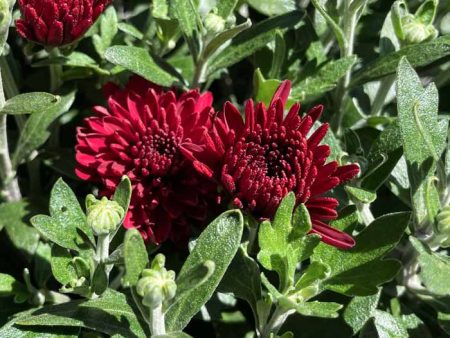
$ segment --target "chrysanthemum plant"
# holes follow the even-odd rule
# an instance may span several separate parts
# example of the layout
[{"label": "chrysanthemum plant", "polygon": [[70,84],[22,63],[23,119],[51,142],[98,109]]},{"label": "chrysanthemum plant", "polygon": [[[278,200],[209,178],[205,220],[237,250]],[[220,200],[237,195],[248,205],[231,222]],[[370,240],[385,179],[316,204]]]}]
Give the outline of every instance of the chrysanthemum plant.
[{"label": "chrysanthemum plant", "polygon": [[0,0],[0,253],[0,337],[273,337],[447,337],[450,333],[450,154],[448,121],[450,80],[450,9],[446,1],[290,0],[164,0],[142,1],[76,0]]}]

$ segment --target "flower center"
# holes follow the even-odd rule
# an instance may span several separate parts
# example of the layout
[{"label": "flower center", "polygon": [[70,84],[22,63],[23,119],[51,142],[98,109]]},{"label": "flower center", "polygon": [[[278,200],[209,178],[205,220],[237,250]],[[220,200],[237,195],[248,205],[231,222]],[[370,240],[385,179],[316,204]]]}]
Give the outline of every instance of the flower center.
[{"label": "flower center", "polygon": [[174,171],[178,167],[177,163],[178,157],[178,148],[180,141],[180,137],[176,136],[173,131],[167,132],[160,130],[156,133],[150,130],[148,130],[147,134],[141,137],[141,140],[131,147],[131,153],[134,158],[134,162],[136,169],[143,177],[152,176],[164,176]]}]

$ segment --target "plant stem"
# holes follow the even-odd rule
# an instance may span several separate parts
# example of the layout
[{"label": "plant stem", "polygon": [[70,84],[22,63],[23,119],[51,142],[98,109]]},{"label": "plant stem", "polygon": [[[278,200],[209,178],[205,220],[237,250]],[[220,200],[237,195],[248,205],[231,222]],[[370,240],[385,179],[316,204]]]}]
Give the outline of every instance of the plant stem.
[{"label": "plant stem", "polygon": [[283,308],[277,306],[270,320],[264,327],[261,334],[261,338],[270,338],[271,334],[276,335],[281,327],[284,323],[289,315],[295,312],[295,310],[289,310],[281,309]]},{"label": "plant stem", "polygon": [[202,56],[200,56],[196,64],[195,69],[194,77],[193,78],[191,87],[195,89],[199,88],[201,83],[204,82],[204,77],[207,63],[204,61]]},{"label": "plant stem", "polygon": [[[340,50],[341,58],[346,57],[353,55],[354,48],[355,32],[356,27],[357,23],[357,11],[353,10],[354,11],[350,10],[350,0],[344,0],[344,9],[342,23],[343,21],[343,29],[345,40],[344,47]],[[336,93],[336,103],[337,112],[334,129],[338,135],[342,132],[341,128],[343,117],[345,110],[343,106],[344,102],[348,95],[347,91],[351,80],[351,74],[352,70],[349,69],[343,79],[339,82]]]},{"label": "plant stem", "polygon": [[370,114],[372,116],[379,116],[385,103],[386,97],[390,90],[395,80],[395,75],[391,75],[386,77],[381,81],[375,97],[372,106]]},{"label": "plant stem", "polygon": [[162,311],[162,303],[161,303],[156,307],[150,310],[150,329],[152,336],[157,335],[163,335],[166,333],[165,326],[165,317],[163,312]]},{"label": "plant stem", "polygon": [[[49,65],[50,77],[50,89],[51,93],[56,93],[61,86],[63,82],[62,81],[62,65],[58,64],[53,64],[53,63]],[[60,53],[58,48],[53,48],[49,53],[49,57],[52,58],[56,58],[60,56]]]},{"label": "plant stem", "polygon": [[62,294],[61,293],[49,290],[44,290],[42,291],[45,296],[46,302],[54,304],[59,304],[68,302],[72,299],[69,296]]},{"label": "plant stem", "polygon": [[[2,77],[4,84],[5,93],[7,98],[11,98],[20,94],[17,84],[16,80],[12,72],[7,59],[4,55],[0,59],[0,66],[3,70]],[[30,183],[29,190],[31,194],[36,196],[40,196],[41,192],[41,184],[39,172],[40,172],[40,162],[37,158],[27,162],[27,167],[29,178]],[[24,115],[15,115],[15,120],[18,127],[22,131],[26,123],[26,119]]]},{"label": "plant stem", "polygon": [[[21,198],[21,194],[17,179],[15,173],[13,169],[9,152],[7,132],[7,114],[1,114],[0,117],[0,176],[2,183],[2,189],[1,194],[4,199],[9,202],[15,201],[19,201]],[[0,108],[4,106],[5,102],[5,97],[3,87],[3,82],[0,75]],[[0,70],[3,71],[3,68]]]},{"label": "plant stem", "polygon": [[356,203],[356,206],[358,210],[362,220],[363,224],[367,226],[372,223],[375,219],[370,209],[370,204],[366,203]]},{"label": "plant stem", "polygon": [[109,254],[109,241],[110,235],[108,234],[104,234],[106,235],[99,235],[97,240],[97,244],[96,251],[98,262],[101,263],[105,261],[108,258]]}]

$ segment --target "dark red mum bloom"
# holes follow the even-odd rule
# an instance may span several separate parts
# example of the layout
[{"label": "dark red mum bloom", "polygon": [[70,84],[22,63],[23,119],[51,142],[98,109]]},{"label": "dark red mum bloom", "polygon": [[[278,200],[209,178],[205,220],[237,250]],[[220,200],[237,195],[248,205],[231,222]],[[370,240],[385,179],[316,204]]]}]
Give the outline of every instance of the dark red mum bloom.
[{"label": "dark red mum bloom", "polygon": [[18,1],[22,15],[21,19],[16,21],[16,27],[18,32],[23,38],[48,46],[59,46],[71,43],[79,38],[86,32],[112,0],[20,0]]},{"label": "dark red mum bloom", "polygon": [[126,228],[134,227],[139,229],[145,239],[160,243],[169,238],[178,243],[185,241],[188,237],[192,221],[203,221],[206,216],[206,202],[210,193],[215,187],[195,171],[192,166],[193,152],[200,151],[205,128],[209,127],[211,113],[212,94],[208,92],[201,94],[194,89],[178,96],[172,91],[165,92],[162,88],[138,77],[132,77],[124,90],[110,84],[105,88],[108,98],[108,108],[98,106],[93,108],[96,116],[85,119],[85,126],[77,129],[76,159],[78,163],[76,173],[82,179],[101,183],[103,195],[111,195],[123,175],[127,175],[132,182],[133,191],[130,209],[124,223]]},{"label": "dark red mum bloom", "polygon": [[323,106],[315,106],[302,119],[298,113],[301,105],[295,103],[284,118],[284,108],[291,89],[290,81],[284,81],[279,87],[267,109],[263,103],[258,103],[255,107],[251,99],[245,105],[245,122],[236,107],[227,102],[215,120],[213,127],[207,138],[207,150],[201,154],[194,163],[196,169],[210,177],[214,176],[232,196],[234,205],[248,210],[258,218],[271,218],[283,198],[292,190],[295,194],[297,203],[304,203],[309,211],[313,225],[313,232],[320,234],[324,242],[340,248],[351,248],[354,244],[352,237],[333,228],[324,223],[337,217],[338,200],[322,195],[331,189],[355,176],[359,171],[359,167],[354,164],[340,166],[334,161],[325,163],[331,151],[329,145],[318,145],[328,131],[328,124],[322,124],[309,136],[314,123],[321,115]]}]

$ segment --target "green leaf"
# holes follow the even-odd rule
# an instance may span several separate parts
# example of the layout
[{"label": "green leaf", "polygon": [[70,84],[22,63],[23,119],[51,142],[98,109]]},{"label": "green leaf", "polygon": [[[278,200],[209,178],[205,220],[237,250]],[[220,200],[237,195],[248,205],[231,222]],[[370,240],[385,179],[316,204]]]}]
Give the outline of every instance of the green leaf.
[{"label": "green leaf", "polygon": [[17,95],[8,100],[0,111],[0,114],[18,115],[23,114],[31,114],[40,112],[48,109],[54,105],[56,105],[60,102],[61,98],[52,94],[43,92],[34,92],[32,93],[26,93]]},{"label": "green leaf", "polygon": [[399,125],[403,141],[403,145],[406,159],[412,164],[416,163],[420,166],[424,162],[430,158],[438,160],[446,144],[447,130],[447,124],[441,124],[438,120],[438,93],[434,84],[429,85],[424,91],[420,79],[407,60],[404,57],[399,64],[397,76],[397,94]]},{"label": "green leaf", "polygon": [[439,159],[446,145],[448,121],[438,121],[438,100],[439,98],[436,86],[432,83],[425,89],[423,89],[420,79],[414,70],[404,57],[400,62],[398,69],[397,90],[397,100],[398,116],[400,131],[402,138],[404,153],[408,166],[408,175],[411,183],[413,204],[417,223],[421,224],[428,215],[426,188],[426,179],[434,173],[435,164]]},{"label": "green leaf", "polygon": [[150,81],[162,86],[171,87],[177,79],[157,65],[146,49],[132,46],[111,46],[105,53],[105,59],[114,64],[121,66],[130,71],[141,76]]},{"label": "green leaf", "polygon": [[368,320],[373,316],[375,311],[377,308],[380,297],[381,291],[375,294],[370,296],[360,297],[354,297],[346,307],[343,314],[343,318],[348,325],[352,327],[354,335],[355,334],[360,331]]},{"label": "green leaf", "polygon": [[76,229],[74,228],[61,227],[54,219],[46,215],[37,215],[33,217],[32,216],[31,221],[32,225],[42,234],[47,238],[53,242],[65,248],[74,250],[78,250]]},{"label": "green leaf", "polygon": [[124,210],[126,214],[127,211],[130,203],[132,192],[131,182],[129,178],[127,176],[123,176],[120,183],[117,186],[113,196],[113,200],[116,201]]},{"label": "green leaf", "polygon": [[88,263],[84,258],[77,256],[73,258],[73,265],[75,268],[76,273],[79,278],[83,277],[87,280],[89,280],[91,276],[91,268]]},{"label": "green leaf", "polygon": [[177,282],[184,279],[186,274],[194,267],[207,260],[214,262],[215,266],[214,272],[206,282],[184,294],[180,297],[176,296],[173,303],[169,308],[166,314],[166,324],[168,331],[177,331],[181,330],[188,324],[190,320],[210,298],[221,280],[237,251],[241,240],[243,229],[243,218],[240,210],[231,210],[222,214],[211,223],[201,234],[197,240],[194,248],[184,264],[177,278]]},{"label": "green leaf", "polygon": [[392,315],[386,312],[378,310],[375,310],[374,321],[374,325],[377,333],[372,332],[372,330],[365,332],[365,330],[362,331],[359,337],[363,338],[367,338],[371,337],[375,334],[380,338],[409,338],[408,332],[403,326],[401,322],[396,318]]},{"label": "green leaf", "polygon": [[331,272],[327,279],[322,283],[323,287],[330,290],[350,296],[363,296],[375,294],[378,291],[377,286],[392,279],[398,271],[400,267],[400,263],[393,259],[381,259],[396,246],[402,236],[410,218],[410,213],[403,212],[384,215],[376,219],[355,238],[356,244],[352,249],[344,251],[322,243],[315,249],[311,259],[317,261],[327,264],[330,268]]},{"label": "green leaf", "polygon": [[13,168],[15,168],[35,150],[45,143],[50,135],[49,126],[64,113],[70,108],[75,98],[75,91],[74,91],[62,96],[60,100],[57,104],[52,105],[46,109],[36,112],[29,117],[26,122],[20,135],[12,160]]},{"label": "green leaf", "polygon": [[4,273],[0,273],[0,297],[15,295],[20,294],[24,294],[28,293],[24,285],[16,280],[15,278],[9,275]]},{"label": "green leaf", "polygon": [[56,244],[53,244],[51,254],[51,268],[53,275],[57,281],[63,285],[74,285],[78,279],[77,273],[75,267],[73,263],[72,256],[68,250]]},{"label": "green leaf", "polygon": [[[299,227],[304,230],[310,227],[303,224],[293,224],[293,213],[295,202],[295,194],[289,193],[282,201],[279,206],[272,223],[265,221],[260,224],[258,238],[260,249],[258,256],[258,260],[264,268],[272,271],[276,271],[280,279],[280,290],[284,290],[293,284],[296,267],[299,262],[309,257],[312,253],[313,248],[318,245],[320,238],[318,235],[311,235],[299,234],[295,228]],[[295,213],[307,213],[307,209],[303,207],[298,207]],[[294,220],[305,220],[304,216],[296,216]],[[310,223],[309,216],[306,216],[307,223]]]},{"label": "green leaf", "polygon": [[70,187],[60,178],[54,185],[51,192],[50,197],[49,209],[50,215],[60,226],[72,229],[80,229],[88,238],[93,245],[95,242],[92,230],[87,223],[86,217],[78,201],[76,196]]},{"label": "green leaf", "polygon": [[325,318],[336,318],[339,316],[338,311],[343,307],[341,304],[333,302],[321,302],[317,301],[302,303],[297,304],[291,301],[286,297],[284,297],[279,300],[280,305],[288,309],[294,309],[298,313],[304,316],[309,316]]},{"label": "green leaf", "polygon": [[41,232],[45,236],[52,241],[65,248],[79,251],[85,243],[85,236],[94,244],[94,239],[91,228],[87,226],[86,218],[75,195],[68,185],[60,178],[52,188],[50,199],[50,216],[42,215],[37,215],[31,218],[31,222],[35,228]]},{"label": "green leaf", "polygon": [[189,47],[194,60],[196,60],[198,55],[199,48],[197,40],[199,28],[201,25],[201,19],[199,15],[198,6],[195,6],[193,0],[174,0],[171,2],[171,6],[173,18],[178,20],[180,30],[182,31],[187,43]]},{"label": "green leaf", "polygon": [[137,282],[142,271],[148,265],[149,261],[148,256],[144,242],[141,235],[138,230],[134,229],[130,229],[125,233],[124,246],[124,251],[125,273],[122,282],[125,285],[129,285],[134,286]]},{"label": "green leaf", "polygon": [[295,285],[295,290],[300,290],[311,286],[324,279],[329,275],[330,271],[329,266],[323,263],[315,261],[310,264],[301,276],[297,281]]},{"label": "green leaf", "polygon": [[233,27],[220,33],[216,36],[207,44],[203,53],[203,58],[208,59],[212,54],[226,43],[231,39],[241,32],[249,28],[252,24],[249,18],[243,23]]},{"label": "green leaf", "polygon": [[270,16],[278,15],[286,13],[295,10],[296,6],[294,0],[267,0],[263,1],[257,0],[247,0],[248,4],[259,12],[265,15]]},{"label": "green leaf", "polygon": [[367,157],[368,163],[366,173],[361,183],[361,187],[368,190],[375,191],[388,179],[403,153],[402,144],[402,139],[397,121],[390,125],[382,131],[378,137],[373,143]]},{"label": "green leaf", "polygon": [[61,60],[63,65],[70,67],[88,68],[93,70],[99,74],[104,75],[110,75],[109,71],[100,68],[95,60],[86,54],[81,52],[75,51],[69,55]]},{"label": "green leaf", "polygon": [[117,15],[116,11],[113,6],[108,6],[100,17],[99,22],[100,34],[93,35],[93,43],[96,51],[102,58],[108,47],[110,47],[112,43],[114,38],[118,31],[118,22]]},{"label": "green leaf", "polygon": [[448,35],[439,37],[428,42],[406,46],[398,51],[384,55],[380,57],[357,73],[355,75],[350,86],[356,86],[362,83],[364,83],[395,73],[398,64],[403,57],[407,57],[407,58],[413,67],[425,66],[450,54],[450,35]]},{"label": "green leaf", "polygon": [[177,332],[173,332],[162,335],[151,336],[154,338],[191,338],[193,337],[183,332],[179,331]]},{"label": "green leaf", "polygon": [[97,295],[101,295],[105,292],[108,287],[108,283],[109,283],[107,274],[106,273],[104,264],[100,264],[96,267],[92,280],[92,289]]},{"label": "green leaf", "polygon": [[121,21],[118,25],[118,29],[123,32],[139,40],[143,39],[144,37],[143,33],[139,31],[136,27],[128,23],[122,22]]},{"label": "green leaf", "polygon": [[23,221],[24,217],[26,217],[28,213],[27,209],[29,205],[26,200],[16,202],[2,203],[0,205],[0,230],[12,223],[15,224]]},{"label": "green leaf", "polygon": [[238,2],[238,0],[219,0],[216,5],[217,9],[217,15],[221,16],[224,19],[228,19],[228,18],[233,12]]},{"label": "green leaf", "polygon": [[312,74],[307,74],[306,78],[298,83],[296,83],[292,90],[292,96],[294,100],[303,101],[309,97],[322,94],[335,88],[337,83],[353,66],[357,60],[357,56],[349,56],[341,59],[329,61],[316,70]]},{"label": "green leaf", "polygon": [[4,227],[9,238],[16,248],[25,252],[29,255],[34,255],[39,243],[39,232],[35,229],[27,224],[26,221],[30,213],[30,204],[25,200],[20,201],[0,204],[0,229]]},{"label": "green leaf", "polygon": [[19,314],[19,317],[15,317],[10,321],[0,328],[0,337],[5,338],[76,338],[80,337],[80,329],[75,327],[29,327],[19,326],[15,325],[18,318],[30,313],[34,310],[32,310]]},{"label": "green leaf", "polygon": [[259,267],[255,260],[248,256],[245,248],[241,245],[231,263],[218,288],[219,292],[228,293],[233,293],[236,297],[244,300],[248,302],[256,315],[257,303],[261,298],[261,284]]},{"label": "green leaf", "polygon": [[418,253],[418,260],[420,267],[419,277],[427,289],[434,294],[444,296],[450,294],[450,286],[448,282],[450,278],[450,261],[449,257],[432,252],[430,248],[412,236],[409,239]]},{"label": "green leaf", "polygon": [[438,5],[438,0],[428,0],[424,2],[420,5],[420,6],[416,11],[414,15],[419,21],[426,25],[432,25],[435,18],[436,13]]},{"label": "green leaf", "polygon": [[288,13],[265,20],[242,32],[232,39],[230,45],[210,60],[208,72],[211,74],[220,69],[230,66],[251,55],[258,50],[274,39],[277,29],[284,29],[292,27],[300,21],[304,13],[297,11],[292,12]]},{"label": "green leaf", "polygon": [[377,196],[376,193],[366,190],[362,188],[354,187],[350,186],[346,186],[345,189],[350,196],[355,200],[362,203],[371,203],[375,201]]},{"label": "green leaf", "polygon": [[83,327],[111,335],[115,334],[119,334],[125,337],[145,337],[149,335],[136,317],[136,309],[129,305],[134,303],[130,298],[123,294],[113,290],[109,289],[99,298],[88,300],[78,300],[56,305],[45,307],[24,315],[19,316],[16,320],[17,325],[34,326],[60,326]]},{"label": "green leaf", "polygon": [[213,273],[215,269],[215,262],[208,260],[195,266],[178,279],[177,280],[177,297],[184,298],[184,294],[189,292],[194,288],[199,286],[208,280],[208,279]]},{"label": "green leaf", "polygon": [[340,50],[344,50],[346,43],[346,38],[343,31],[340,27],[335,21],[327,12],[319,0],[313,0],[311,1],[314,6],[320,13],[326,21],[331,28],[334,34],[339,45]]}]

